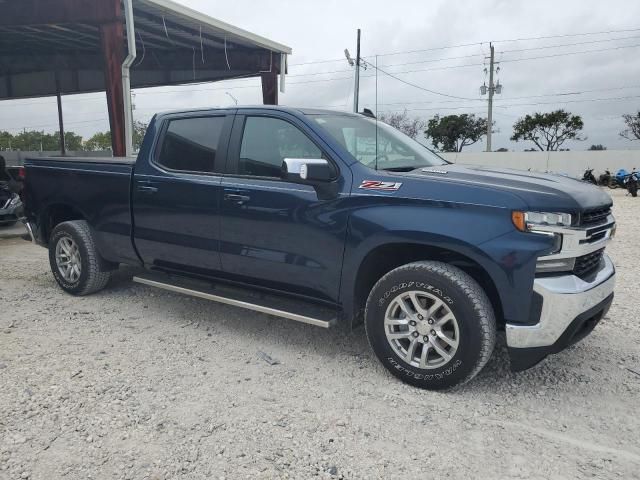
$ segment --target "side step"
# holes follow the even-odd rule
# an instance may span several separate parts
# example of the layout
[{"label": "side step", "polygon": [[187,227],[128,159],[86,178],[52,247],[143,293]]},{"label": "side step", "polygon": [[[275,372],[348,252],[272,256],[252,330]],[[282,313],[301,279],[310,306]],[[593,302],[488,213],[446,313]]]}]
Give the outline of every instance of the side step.
[{"label": "side step", "polygon": [[336,310],[297,300],[293,300],[267,293],[259,292],[218,284],[212,284],[181,277],[150,273],[133,277],[134,282],[151,286],[174,292],[217,302],[262,313],[292,320],[325,328],[333,327],[337,321],[337,314]]}]

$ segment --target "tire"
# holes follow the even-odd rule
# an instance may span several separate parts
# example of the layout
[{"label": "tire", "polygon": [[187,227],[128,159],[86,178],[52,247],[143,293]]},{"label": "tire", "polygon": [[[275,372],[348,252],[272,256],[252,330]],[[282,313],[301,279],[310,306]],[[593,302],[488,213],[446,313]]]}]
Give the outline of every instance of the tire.
[{"label": "tire", "polygon": [[[61,223],[54,228],[49,240],[49,258],[51,270],[57,282],[64,291],[70,294],[78,296],[88,295],[103,289],[107,284],[111,275],[106,263],[100,256],[97,251],[91,230],[86,221],[78,220]],[[65,245],[75,245],[73,258],[77,260],[75,263],[79,266],[79,275],[76,271],[68,276],[58,263],[58,259],[63,260],[68,257],[63,253]],[[57,255],[59,250],[63,256]]]},{"label": "tire", "polygon": [[[424,261],[404,265],[386,274],[374,286],[367,301],[365,312],[365,326],[368,339],[373,351],[386,369],[404,382],[423,389],[438,390],[451,388],[468,382],[485,366],[495,346],[496,334],[496,323],[493,309],[485,292],[473,278],[458,268],[441,262]],[[396,325],[413,318],[416,326]],[[402,337],[412,328],[409,338]],[[405,310],[400,305],[400,299],[404,300]],[[411,353],[412,362],[408,361],[409,352],[412,347]],[[388,335],[401,338],[391,340]],[[421,304],[415,308],[416,299]],[[394,325],[387,324],[387,317]],[[429,346],[423,359],[424,349]],[[445,355],[439,354],[444,349]],[[442,329],[437,332],[434,327]]]}]

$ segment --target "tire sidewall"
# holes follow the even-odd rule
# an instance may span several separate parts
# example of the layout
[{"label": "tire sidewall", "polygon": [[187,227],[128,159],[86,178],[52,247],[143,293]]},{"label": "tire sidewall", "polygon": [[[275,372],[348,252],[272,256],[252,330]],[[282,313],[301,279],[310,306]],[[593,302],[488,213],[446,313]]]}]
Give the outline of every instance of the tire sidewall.
[{"label": "tire sidewall", "polygon": [[[369,341],[375,353],[388,370],[397,377],[406,382],[419,387],[433,389],[443,389],[452,387],[467,378],[474,370],[481,357],[482,339],[482,330],[477,313],[462,289],[452,281],[427,270],[408,269],[397,272],[393,272],[376,284],[368,300],[365,321]],[[457,320],[459,332],[459,345],[454,357],[442,367],[431,369],[421,369],[408,364],[393,350],[386,337],[384,323],[384,318],[390,302],[402,293],[416,290],[428,293],[442,300],[451,310]]]},{"label": "tire sidewall", "polygon": [[[64,291],[71,294],[78,294],[82,292],[88,281],[89,269],[87,247],[82,238],[75,230],[71,224],[64,223],[57,226],[52,233],[49,242],[49,257],[52,274],[57,282]],[[78,247],[80,253],[81,269],[81,273],[79,279],[73,283],[66,281],[59,271],[55,257],[57,244],[63,237],[70,237]]]}]

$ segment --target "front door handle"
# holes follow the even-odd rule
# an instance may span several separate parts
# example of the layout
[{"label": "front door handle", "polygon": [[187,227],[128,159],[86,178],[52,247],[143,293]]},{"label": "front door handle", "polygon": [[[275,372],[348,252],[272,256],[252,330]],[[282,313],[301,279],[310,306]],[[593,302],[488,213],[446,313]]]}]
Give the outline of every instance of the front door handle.
[{"label": "front door handle", "polygon": [[224,196],[224,200],[226,201],[230,201],[238,204],[241,205],[249,201],[250,201],[250,197],[246,195],[236,194],[225,194]]},{"label": "front door handle", "polygon": [[138,186],[137,190],[141,193],[145,193],[152,194],[158,192],[158,188],[157,187],[147,186]]}]

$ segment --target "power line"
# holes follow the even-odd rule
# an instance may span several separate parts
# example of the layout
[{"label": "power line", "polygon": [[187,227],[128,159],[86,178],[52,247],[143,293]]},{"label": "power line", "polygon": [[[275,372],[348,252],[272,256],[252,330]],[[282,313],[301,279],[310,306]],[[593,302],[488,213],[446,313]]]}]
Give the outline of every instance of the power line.
[{"label": "power line", "polygon": [[[634,96],[615,97],[588,99],[560,101],[546,102],[524,103],[506,104],[496,105],[496,108],[507,108],[523,106],[530,106],[551,105],[566,104],[592,102],[620,101],[640,98],[640,95],[632,95]],[[456,106],[452,107],[444,107],[420,108],[404,109],[407,111],[422,111],[445,110],[476,109],[479,108],[476,106]],[[385,112],[391,112],[395,110],[385,110]]]},{"label": "power line", "polygon": [[[568,96],[581,95],[589,93],[603,92],[616,91],[630,89],[640,88],[639,84],[634,86],[625,86],[609,88],[592,89],[588,90],[569,92],[550,93],[513,97],[502,97],[502,100],[519,100],[536,98],[540,98],[562,96]],[[459,103],[453,99],[448,101],[426,101],[416,102],[412,101],[402,102],[381,103],[380,105],[390,106],[397,105],[403,105],[444,104]]]},{"label": "power line", "polygon": [[501,50],[498,52],[502,54],[506,53],[521,52],[527,51],[548,49],[557,48],[561,48],[573,46],[577,46],[591,44],[610,42],[616,41],[636,39],[640,38],[640,36],[631,36],[614,38],[610,39],[603,39],[580,42],[573,43],[567,44],[560,44],[540,46],[520,49],[505,50]]},{"label": "power line", "polygon": [[398,81],[407,85],[426,92],[445,97],[463,100],[479,100],[474,98],[462,97],[456,96],[433,90],[417,85],[402,79],[368,62],[365,62],[371,66],[378,71]]},{"label": "power line", "polygon": [[377,54],[379,56],[391,56],[395,55],[419,53],[433,51],[474,46],[480,46],[491,42],[496,43],[506,43],[524,41],[529,41],[574,37],[596,35],[601,35],[617,33],[638,32],[640,28],[633,28],[631,29],[624,29],[604,31],[554,35],[533,37],[528,37],[508,39],[493,40],[489,40],[477,42],[443,46],[416,50],[408,50]]},{"label": "power line", "polygon": [[617,50],[628,48],[633,48],[640,47],[640,44],[631,45],[612,47],[601,49],[597,49],[587,50],[575,52],[568,52],[564,53],[541,56],[535,57],[529,57],[517,59],[501,60],[504,63],[512,63],[516,62],[533,60],[551,58],[573,55],[608,51]]}]

